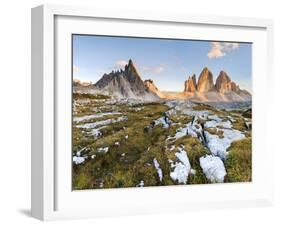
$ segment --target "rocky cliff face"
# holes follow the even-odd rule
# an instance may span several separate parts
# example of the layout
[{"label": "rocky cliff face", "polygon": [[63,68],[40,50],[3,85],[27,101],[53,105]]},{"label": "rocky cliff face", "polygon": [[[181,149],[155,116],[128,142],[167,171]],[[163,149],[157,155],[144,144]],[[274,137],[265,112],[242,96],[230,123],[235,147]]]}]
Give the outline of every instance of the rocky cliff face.
[{"label": "rocky cliff face", "polygon": [[230,77],[228,76],[226,72],[222,71],[221,71],[218,77],[217,77],[215,86],[216,90],[220,93],[224,93],[232,91],[235,92],[239,92],[240,90],[239,86],[238,85],[237,86],[235,82],[231,81]]},{"label": "rocky cliff face", "polygon": [[198,80],[197,91],[201,93],[206,92],[214,91],[213,75],[206,66],[201,73]]},{"label": "rocky cliff face", "polygon": [[153,81],[154,80],[149,79],[147,80],[146,81],[145,79],[144,84],[147,89],[148,90],[154,93],[158,96],[162,98],[164,98],[164,96],[160,90],[158,89]]},{"label": "rocky cliff face", "polygon": [[112,72],[108,74],[104,74],[102,78],[95,84],[95,88],[96,88],[113,95],[121,98],[123,97],[128,98],[148,100],[156,100],[160,98],[156,94],[152,92],[146,87],[137,70],[131,59],[130,59],[128,63],[123,70],[121,69],[116,71],[112,71]]},{"label": "rocky cliff face", "polygon": [[189,79],[185,81],[184,92],[195,92],[197,89],[196,80],[196,76],[194,73],[192,76],[188,78]]},{"label": "rocky cliff face", "polygon": [[192,99],[196,101],[209,102],[217,102],[250,101],[251,99],[251,95],[248,91],[240,89],[239,85],[238,85],[233,81],[229,77],[226,72],[222,71],[220,73],[216,80],[216,82],[214,85],[213,79],[213,75],[211,71],[206,67],[202,71],[200,75],[198,80],[198,84],[196,84],[196,76],[189,77],[185,82],[184,94],[188,99]]}]

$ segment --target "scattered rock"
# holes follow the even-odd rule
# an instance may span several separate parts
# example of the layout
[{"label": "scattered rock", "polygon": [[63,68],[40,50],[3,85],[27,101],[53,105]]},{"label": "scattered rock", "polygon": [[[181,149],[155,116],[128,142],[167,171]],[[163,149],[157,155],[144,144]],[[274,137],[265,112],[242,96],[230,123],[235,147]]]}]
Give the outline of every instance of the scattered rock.
[{"label": "scattered rock", "polygon": [[107,153],[109,151],[109,147],[101,147],[96,150],[100,153]]},{"label": "scattered rock", "polygon": [[156,158],[154,158],[153,161],[154,165],[159,177],[160,182],[162,182],[163,176],[163,174],[162,169],[161,169],[159,164]]},{"label": "scattered rock", "polygon": [[136,187],[144,187],[144,181],[142,179],[140,182]]},{"label": "scattered rock", "polygon": [[85,161],[85,157],[75,156],[73,156],[73,162],[77,165],[78,165],[84,162]]},{"label": "scattered rock", "polygon": [[95,159],[96,155],[95,154],[91,156],[91,159]]},{"label": "scattered rock", "polygon": [[199,159],[201,168],[202,168],[203,172],[208,180],[214,183],[216,182],[221,183],[225,182],[224,181],[224,178],[226,174],[226,171],[224,165],[222,161],[219,157],[210,155],[205,155],[207,156],[202,157]]},{"label": "scattered rock", "polygon": [[190,174],[191,166],[188,157],[184,148],[180,147],[178,148],[178,152],[175,154],[179,161],[174,163],[171,159],[171,168],[173,168],[173,172],[170,173],[170,177],[175,181],[178,181],[178,183],[182,183],[185,184],[187,183],[189,172]]}]

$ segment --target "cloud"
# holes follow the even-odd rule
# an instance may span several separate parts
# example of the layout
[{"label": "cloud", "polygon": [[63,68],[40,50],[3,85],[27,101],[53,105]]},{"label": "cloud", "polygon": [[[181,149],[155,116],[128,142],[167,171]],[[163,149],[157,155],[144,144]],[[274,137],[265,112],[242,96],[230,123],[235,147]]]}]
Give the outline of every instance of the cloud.
[{"label": "cloud", "polygon": [[141,69],[145,72],[147,72],[155,74],[159,74],[164,71],[164,66],[162,65],[158,65],[160,66],[152,66],[154,67],[148,66],[142,66]]},{"label": "cloud", "polygon": [[124,67],[125,67],[126,64],[127,66],[128,62],[129,61],[123,60],[119,60],[115,62],[115,66],[119,68]]},{"label": "cloud", "polygon": [[78,66],[74,65],[73,66],[73,72],[79,72],[80,70],[80,68]]},{"label": "cloud", "polygon": [[239,48],[239,44],[237,43],[218,42],[212,42],[211,44],[211,48],[207,55],[210,59],[214,58],[218,58],[226,56],[226,54],[234,50]]}]

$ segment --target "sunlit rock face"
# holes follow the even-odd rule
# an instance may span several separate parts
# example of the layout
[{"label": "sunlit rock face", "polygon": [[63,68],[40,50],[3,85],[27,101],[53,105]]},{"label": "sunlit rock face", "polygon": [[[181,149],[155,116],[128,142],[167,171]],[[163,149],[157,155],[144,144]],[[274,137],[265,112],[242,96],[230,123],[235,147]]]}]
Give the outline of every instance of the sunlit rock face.
[{"label": "sunlit rock face", "polygon": [[239,86],[238,85],[237,86],[235,82],[231,81],[230,77],[228,76],[226,72],[222,71],[221,71],[218,77],[217,77],[215,86],[216,90],[220,93],[224,93],[232,91],[235,92],[239,92],[240,90]]},{"label": "sunlit rock face", "polygon": [[196,76],[194,73],[192,76],[188,78],[189,79],[185,81],[184,93],[185,92],[195,92],[197,89],[196,80]]},{"label": "sunlit rock face", "polygon": [[212,73],[206,66],[202,71],[199,77],[198,82],[197,88],[198,92],[202,93],[203,92],[207,92],[214,91],[213,73],[212,75]]}]

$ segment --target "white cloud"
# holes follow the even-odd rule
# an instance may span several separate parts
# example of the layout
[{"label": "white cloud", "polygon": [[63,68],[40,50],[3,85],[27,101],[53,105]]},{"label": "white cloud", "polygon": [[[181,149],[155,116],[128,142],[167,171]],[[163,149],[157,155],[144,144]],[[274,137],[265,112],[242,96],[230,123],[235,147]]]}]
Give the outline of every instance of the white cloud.
[{"label": "white cloud", "polygon": [[218,42],[212,42],[211,44],[211,48],[207,55],[210,59],[215,58],[223,57],[224,56],[228,53],[234,50],[239,48],[239,44],[237,43]]},{"label": "white cloud", "polygon": [[74,65],[73,66],[73,72],[79,72],[80,70],[80,68],[78,66]]},{"label": "white cloud", "polygon": [[115,62],[115,66],[119,68],[121,68],[125,67],[126,64],[127,66],[128,62],[129,61],[123,60],[119,60]]},{"label": "white cloud", "polygon": [[143,71],[155,74],[160,74],[163,70],[164,72],[164,66],[162,65],[158,65],[160,66],[149,67],[151,66],[142,66],[141,68]]}]

